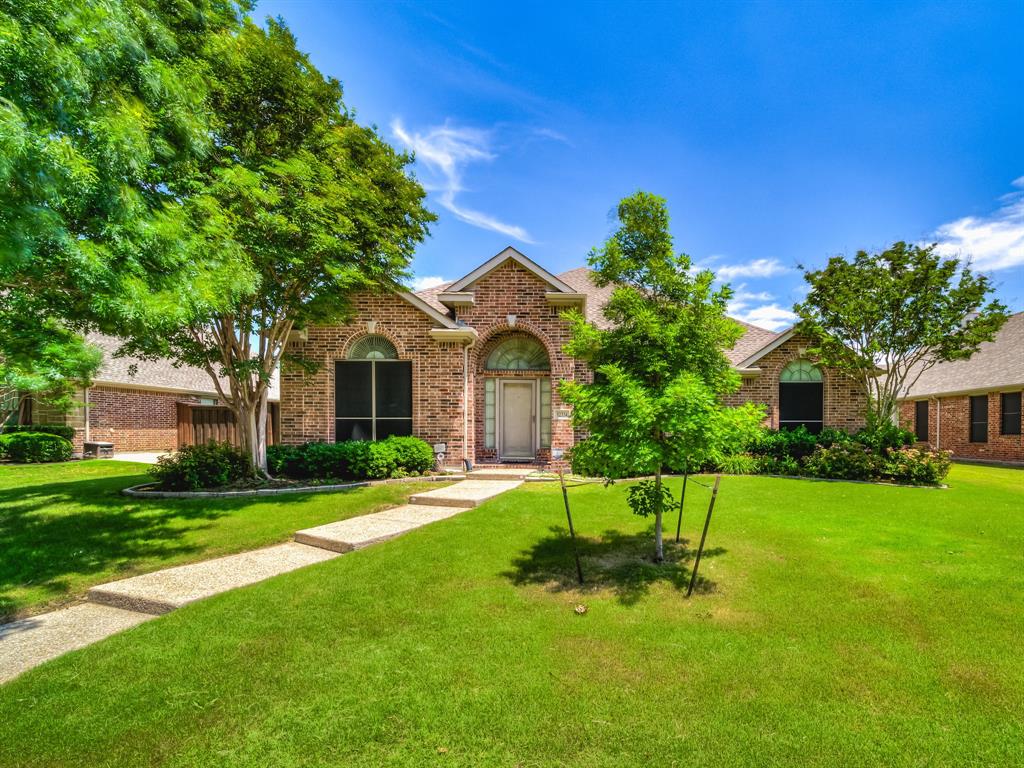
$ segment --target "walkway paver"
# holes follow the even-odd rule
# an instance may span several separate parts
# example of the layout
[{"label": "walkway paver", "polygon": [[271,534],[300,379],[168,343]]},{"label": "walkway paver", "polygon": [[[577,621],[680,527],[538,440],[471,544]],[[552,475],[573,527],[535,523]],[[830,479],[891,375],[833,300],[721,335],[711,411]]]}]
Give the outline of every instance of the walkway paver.
[{"label": "walkway paver", "polygon": [[49,613],[0,625],[0,682],[6,681],[39,664],[68,652],[88,645],[153,618],[154,616],[104,605],[86,603]]},{"label": "walkway paver", "polygon": [[340,553],[347,552],[389,539],[432,522],[450,517],[465,511],[466,507],[411,504],[373,514],[356,517],[299,531],[295,535],[295,542]]},{"label": "walkway paver", "polygon": [[495,496],[515,488],[522,484],[522,480],[475,480],[467,479],[454,485],[414,495],[410,499],[410,504],[417,505],[433,505],[472,508]]},{"label": "walkway paver", "polygon": [[287,543],[262,549],[176,567],[96,586],[87,591],[90,601],[151,614],[163,614],[187,604],[225,591],[252,584],[302,567],[334,558],[338,553],[294,543]]},{"label": "walkway paver", "polygon": [[88,591],[89,603],[0,626],[0,683],[24,671],[54,657],[89,644],[183,605],[336,557],[345,552],[389,539],[433,522],[451,517],[522,484],[522,476],[515,475],[507,480],[503,473],[499,479],[471,479],[411,497],[410,504],[297,532],[293,542],[181,566],[95,586]]}]

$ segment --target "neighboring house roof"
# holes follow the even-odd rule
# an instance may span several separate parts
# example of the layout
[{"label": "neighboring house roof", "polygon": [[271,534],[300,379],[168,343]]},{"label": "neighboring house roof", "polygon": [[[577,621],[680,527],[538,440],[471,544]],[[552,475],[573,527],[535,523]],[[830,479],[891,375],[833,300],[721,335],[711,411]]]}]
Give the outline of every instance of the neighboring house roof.
[{"label": "neighboring house roof", "polygon": [[992,342],[982,343],[978,351],[970,359],[939,363],[923,372],[905,397],[909,399],[966,392],[1002,389],[1013,387],[1024,388],[1024,311],[1009,317]]},{"label": "neighboring house roof", "polygon": [[[186,393],[210,397],[219,397],[208,373],[202,369],[186,365],[175,366],[170,359],[145,360],[131,357],[116,357],[115,354],[123,342],[116,337],[95,333],[89,333],[86,340],[103,351],[103,363],[94,378],[94,385],[125,386]],[[276,370],[270,384],[269,399],[275,401],[280,399],[279,379]],[[222,386],[227,387],[227,380],[221,379]]]}]

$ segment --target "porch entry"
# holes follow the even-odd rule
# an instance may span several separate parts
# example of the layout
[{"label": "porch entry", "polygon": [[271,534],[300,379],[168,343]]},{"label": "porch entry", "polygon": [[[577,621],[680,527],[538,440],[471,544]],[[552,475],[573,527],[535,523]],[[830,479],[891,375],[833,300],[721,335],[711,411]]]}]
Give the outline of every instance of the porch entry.
[{"label": "porch entry", "polygon": [[499,420],[499,437],[498,446],[499,458],[503,460],[531,460],[535,458],[537,445],[537,380],[503,380],[498,380]]}]

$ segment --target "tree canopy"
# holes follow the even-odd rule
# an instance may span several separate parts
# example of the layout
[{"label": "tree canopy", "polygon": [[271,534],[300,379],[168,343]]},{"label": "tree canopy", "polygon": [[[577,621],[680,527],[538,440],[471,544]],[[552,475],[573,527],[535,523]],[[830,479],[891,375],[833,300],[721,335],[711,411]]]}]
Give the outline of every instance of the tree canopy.
[{"label": "tree canopy", "polygon": [[811,351],[823,364],[852,377],[868,400],[866,420],[870,428],[893,423],[898,399],[904,397],[922,373],[942,361],[967,359],[978,350],[980,343],[992,340],[1006,318],[1006,306],[989,297],[993,287],[985,275],[973,273],[968,265],[954,258],[942,259],[933,246],[921,246],[899,242],[879,253],[858,252],[852,259],[835,255],[822,270],[803,270],[809,289],[806,299],[795,307],[800,319],[798,330],[817,340]]}]

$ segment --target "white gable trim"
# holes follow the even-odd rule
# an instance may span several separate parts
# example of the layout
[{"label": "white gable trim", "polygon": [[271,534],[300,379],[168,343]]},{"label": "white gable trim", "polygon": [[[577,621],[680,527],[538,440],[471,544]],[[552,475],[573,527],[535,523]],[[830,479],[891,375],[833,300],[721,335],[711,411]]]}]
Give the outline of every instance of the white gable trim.
[{"label": "white gable trim", "polygon": [[779,347],[795,335],[795,326],[783,332],[766,345],[750,356],[733,367],[736,369],[741,369],[750,368],[759,360]]},{"label": "white gable trim", "polygon": [[414,307],[425,313],[438,323],[444,327],[453,329],[460,327],[455,321],[438,311],[417,295],[407,290],[397,291],[397,295],[404,299]]},{"label": "white gable trim", "polygon": [[509,246],[499,253],[448,287],[444,293],[455,293],[465,291],[467,287],[491,271],[510,259],[514,261],[546,283],[558,292],[576,294],[575,290],[567,284],[537,264],[514,248]]}]

